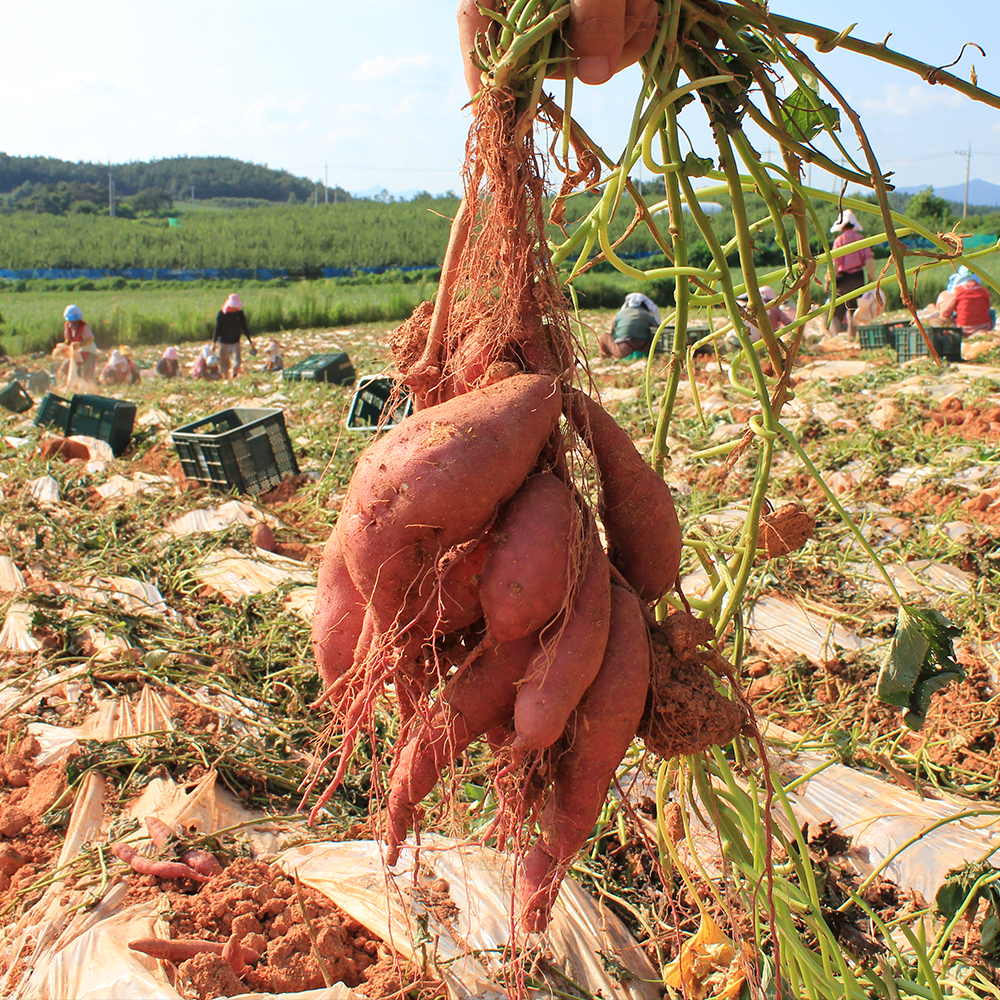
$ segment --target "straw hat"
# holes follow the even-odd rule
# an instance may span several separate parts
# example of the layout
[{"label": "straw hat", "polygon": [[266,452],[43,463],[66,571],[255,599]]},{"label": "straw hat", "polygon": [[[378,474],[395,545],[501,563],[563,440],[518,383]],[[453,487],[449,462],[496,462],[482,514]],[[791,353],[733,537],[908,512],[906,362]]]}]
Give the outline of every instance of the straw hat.
[{"label": "straw hat", "polygon": [[134,355],[133,349],[128,346],[121,346],[117,349],[121,356],[131,359]]}]

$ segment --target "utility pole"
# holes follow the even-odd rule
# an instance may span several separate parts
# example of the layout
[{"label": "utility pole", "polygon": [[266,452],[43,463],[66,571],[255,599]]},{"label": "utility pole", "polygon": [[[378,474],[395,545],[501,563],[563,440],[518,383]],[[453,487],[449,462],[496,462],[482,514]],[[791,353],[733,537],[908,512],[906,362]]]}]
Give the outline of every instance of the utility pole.
[{"label": "utility pole", "polygon": [[114,196],[114,184],[113,175],[111,170],[110,160],[109,163],[108,179],[109,189],[109,217],[115,217]]},{"label": "utility pole", "polygon": [[971,140],[968,145],[967,151],[955,151],[957,155],[964,157],[966,160],[966,174],[964,198],[963,213],[963,219],[967,219],[969,189],[971,160]]},{"label": "utility pole", "polygon": [[324,203],[328,205],[329,199],[328,171],[328,164],[325,164],[324,194]]},{"label": "utility pole", "polygon": [[193,185],[191,188],[191,202],[193,206],[195,203],[195,188]]}]

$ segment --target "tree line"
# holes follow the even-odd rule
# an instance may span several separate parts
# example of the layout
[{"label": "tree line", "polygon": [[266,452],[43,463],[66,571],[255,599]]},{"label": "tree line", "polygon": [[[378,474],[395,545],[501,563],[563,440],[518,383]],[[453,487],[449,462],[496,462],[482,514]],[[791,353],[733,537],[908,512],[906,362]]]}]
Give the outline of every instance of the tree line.
[{"label": "tree line", "polygon": [[[197,200],[222,199],[250,199],[262,202],[300,203],[314,200],[317,185],[311,180],[295,176],[285,171],[226,157],[179,157],[150,161],[107,165],[87,162],[74,163],[51,157],[13,157],[0,152],[0,192],[6,209],[61,214],[72,212],[95,214],[108,209],[109,173],[113,179],[115,192],[133,212],[152,211],[168,207],[176,200],[193,198]],[[349,200],[351,196],[340,188],[331,188],[329,196],[339,201]],[[144,194],[146,203],[135,205],[135,199]]]}]

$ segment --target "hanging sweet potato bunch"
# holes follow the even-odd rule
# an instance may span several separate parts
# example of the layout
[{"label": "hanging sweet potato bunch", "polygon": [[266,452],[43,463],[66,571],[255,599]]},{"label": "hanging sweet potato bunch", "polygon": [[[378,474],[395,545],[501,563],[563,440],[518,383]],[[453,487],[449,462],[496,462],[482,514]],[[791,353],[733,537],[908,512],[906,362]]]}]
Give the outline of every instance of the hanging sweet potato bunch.
[{"label": "hanging sweet potato bunch", "polygon": [[[690,753],[734,739],[746,720],[739,700],[725,694],[728,666],[714,648],[741,599],[757,547],[754,511],[714,604],[696,619],[676,594],[682,535],[669,488],[616,423],[581,386],[586,371],[555,266],[575,255],[577,274],[599,254],[637,278],[669,276],[676,280],[675,349],[682,353],[691,305],[722,307],[739,340],[758,412],[738,449],[759,454],[751,507],[763,504],[775,427],[800,329],[811,310],[812,230],[800,166],[808,158],[848,181],[876,186],[884,201],[884,182],[866,145],[866,167],[836,165],[810,146],[813,136],[832,129],[838,113],[819,97],[819,72],[784,36],[785,25],[757,4],[663,0],[660,32],[644,62],[645,80],[627,152],[617,163],[597,149],[541,89],[548,71],[567,62],[559,30],[569,14],[568,0],[500,0],[476,51],[484,73],[467,147],[463,202],[454,222],[436,301],[419,308],[391,339],[400,384],[415,398],[415,413],[371,444],[357,465],[322,562],[313,628],[314,649],[331,711],[337,768],[319,803],[335,793],[361,737],[390,760],[388,787],[372,792],[389,863],[394,863],[425,797],[475,740],[484,740],[492,756],[499,807],[493,834],[504,844],[537,823],[538,837],[517,866],[523,927],[543,929],[563,874],[593,829],[616,769],[637,734],[662,757]],[[560,222],[573,189],[597,185],[602,164],[608,168],[599,205],[552,253],[546,239],[545,188],[534,129],[540,116],[564,138],[553,147],[567,177],[552,214]],[[689,266],[682,222],[663,234],[627,176],[638,156],[663,177],[670,219],[679,220],[686,201],[715,258],[708,267]],[[645,274],[618,258],[606,226],[627,194],[671,264]],[[778,332],[769,324],[753,263],[753,233],[769,226],[784,253],[779,300],[796,302],[797,322]],[[691,177],[708,174],[728,186],[737,223],[735,247],[721,245],[694,194]],[[696,98],[709,116],[720,166],[679,149],[678,108]],[[781,144],[784,167],[766,170],[742,130],[748,117]],[[392,746],[378,745],[374,714],[387,700],[399,720]],[[755,184],[770,209],[765,220],[747,220],[741,190]],[[669,418],[670,398],[664,398],[657,430],[658,467]],[[744,283],[732,280],[726,259],[735,248],[741,256]],[[779,68],[796,80],[794,93],[781,97],[775,83]],[[758,329],[771,371],[765,376],[749,327]],[[905,268],[883,204],[899,276]]]}]

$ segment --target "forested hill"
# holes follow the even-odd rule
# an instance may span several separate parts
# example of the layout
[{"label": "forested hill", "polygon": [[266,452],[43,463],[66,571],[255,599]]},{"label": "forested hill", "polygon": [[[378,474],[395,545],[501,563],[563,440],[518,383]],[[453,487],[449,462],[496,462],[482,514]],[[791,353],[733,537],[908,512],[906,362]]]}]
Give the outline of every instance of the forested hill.
[{"label": "forested hill", "polygon": [[[305,201],[314,198],[315,183],[287,172],[226,157],[178,157],[151,161],[118,164],[76,163],[48,157],[13,157],[0,152],[0,194],[10,194],[28,184],[35,189],[53,189],[60,185],[101,185],[107,189],[109,170],[113,176],[116,194],[127,197],[151,189],[176,198],[189,198],[193,186],[196,199],[227,198],[259,199],[272,202]],[[343,192],[338,192],[338,200],[342,200]]]}]

